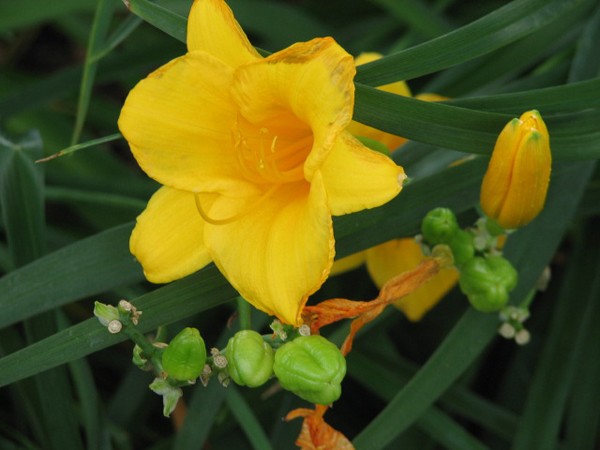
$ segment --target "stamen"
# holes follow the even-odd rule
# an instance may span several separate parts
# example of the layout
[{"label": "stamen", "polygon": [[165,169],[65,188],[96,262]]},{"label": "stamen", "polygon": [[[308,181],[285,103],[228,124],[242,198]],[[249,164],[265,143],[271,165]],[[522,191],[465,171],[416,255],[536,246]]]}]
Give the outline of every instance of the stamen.
[{"label": "stamen", "polygon": [[267,127],[252,127],[246,125],[244,119],[238,117],[238,123],[232,134],[240,167],[245,178],[254,183],[264,184],[269,183],[286,183],[304,180],[303,164],[312,146],[312,135],[308,134],[298,139],[291,136],[287,141],[285,136],[274,135]]},{"label": "stamen", "polygon": [[209,216],[203,208],[200,199],[200,193],[196,193],[194,196],[196,206],[199,213],[203,220],[212,225],[225,225],[236,221],[247,215],[247,214],[256,209],[272,196],[279,186],[278,184],[273,185],[265,192],[261,196],[256,202],[248,205],[240,212],[228,218],[222,219],[216,219]]}]

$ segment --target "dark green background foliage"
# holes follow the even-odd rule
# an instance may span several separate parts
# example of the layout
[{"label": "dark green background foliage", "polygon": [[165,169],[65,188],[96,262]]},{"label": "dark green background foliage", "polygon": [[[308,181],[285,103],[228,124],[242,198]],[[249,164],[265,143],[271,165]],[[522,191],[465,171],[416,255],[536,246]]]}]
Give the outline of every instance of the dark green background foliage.
[{"label": "dark green background foliage", "polygon": [[[527,326],[532,334],[532,343],[522,348],[497,336],[498,318],[472,311],[456,289],[419,324],[409,323],[398,311],[388,311],[359,335],[349,361],[342,397],[326,415],[328,422],[352,439],[357,449],[597,449],[600,395],[600,221],[600,182],[594,164],[600,155],[600,3],[594,0],[459,1],[455,0],[231,0],[230,5],[255,46],[270,52],[316,36],[333,35],[351,54],[375,50],[390,56],[358,69],[355,119],[411,139],[395,156],[412,179],[401,195],[381,208],[335,219],[336,247],[340,257],[395,238],[415,235],[425,212],[440,205],[454,209],[464,227],[477,217],[478,188],[497,134],[509,119],[533,108],[540,110],[550,130],[554,164],[547,206],[534,222],[512,235],[504,253],[520,271],[520,281],[510,300],[516,305],[527,297],[545,266],[551,265],[553,277],[548,289],[535,297]],[[148,333],[165,324],[171,337],[184,326],[199,327],[208,345],[223,348],[229,335],[239,328],[238,320],[227,321],[236,311],[236,294],[212,264],[198,273],[165,286],[149,285],[127,248],[133,221],[157,186],[134,163],[123,140],[114,140],[39,165],[32,162],[68,146],[117,133],[116,120],[128,89],[155,68],[183,53],[188,0],[129,0],[130,11],[118,0],[0,0],[0,449],[291,449],[301,422],[283,423],[281,419],[290,409],[307,405],[284,391],[199,385],[185,390],[187,417],[179,432],[161,414],[160,398],[147,389],[152,377],[130,364],[132,344],[106,332],[92,316],[93,300],[114,304],[120,297],[132,300],[143,313],[139,328]],[[329,280],[312,301],[332,297],[370,299],[377,294],[363,268]],[[426,103],[377,91],[372,86],[407,79],[413,92],[437,92],[453,99],[442,103]],[[338,344],[347,331],[347,323],[323,331]],[[252,325],[264,332],[267,318],[255,312]],[[447,166],[467,153],[474,157],[460,166]]]}]

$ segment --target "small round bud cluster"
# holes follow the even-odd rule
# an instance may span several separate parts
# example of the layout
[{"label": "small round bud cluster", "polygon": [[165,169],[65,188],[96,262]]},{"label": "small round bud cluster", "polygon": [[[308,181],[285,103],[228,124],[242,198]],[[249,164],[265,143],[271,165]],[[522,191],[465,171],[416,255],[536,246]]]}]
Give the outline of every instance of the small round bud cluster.
[{"label": "small round bud cluster", "polygon": [[518,275],[511,263],[502,255],[498,248],[500,240],[504,235],[504,229],[491,220],[486,218],[478,220],[474,228],[460,229],[455,215],[449,208],[434,208],[423,218],[421,229],[423,238],[426,243],[434,246],[431,253],[442,265],[451,258],[447,256],[450,252],[452,262],[460,272],[459,281],[460,288],[474,308],[483,312],[492,312],[497,311],[504,307],[509,299],[509,293],[516,286]]},{"label": "small round bud cluster", "polygon": [[459,285],[461,290],[467,297],[474,308],[482,312],[492,312],[497,311],[504,307],[509,299],[509,292],[516,286],[518,278],[518,274],[510,262],[500,255],[492,255],[487,257],[475,257],[463,266],[460,271]]},{"label": "small round bud cluster", "polygon": [[508,306],[501,310],[499,316],[501,323],[498,332],[501,336],[507,339],[514,339],[518,345],[524,345],[528,343],[531,338],[530,332],[525,328],[523,324],[529,317],[529,312],[526,308],[513,306]]},{"label": "small round bud cluster", "polygon": [[[217,349],[212,349],[213,365],[218,372],[219,381],[224,385],[230,380],[241,386],[259,387],[275,376],[283,388],[310,402],[327,405],[338,399],[341,394],[341,382],[346,372],[346,363],[344,357],[336,346],[321,336],[310,334],[310,326],[304,325],[296,329],[276,321],[270,326],[275,332],[273,337],[264,337],[255,331],[247,330],[239,331],[229,340],[225,350],[226,366],[221,366],[218,358],[225,358]],[[281,343],[281,330],[290,337],[288,341]]]},{"label": "small round bud cluster", "polygon": [[475,256],[474,238],[471,232],[460,229],[453,211],[447,208],[435,208],[428,213],[422,221],[421,230],[423,238],[427,243],[433,246],[432,254],[435,256],[442,255],[447,259],[446,255],[450,252],[452,256],[452,263],[459,268]]},{"label": "small round bud cluster", "polygon": [[121,299],[118,304],[118,308],[120,312],[128,314],[131,321],[134,325],[138,325],[140,316],[142,315],[142,311],[137,310],[137,308],[131,303],[124,299]]}]

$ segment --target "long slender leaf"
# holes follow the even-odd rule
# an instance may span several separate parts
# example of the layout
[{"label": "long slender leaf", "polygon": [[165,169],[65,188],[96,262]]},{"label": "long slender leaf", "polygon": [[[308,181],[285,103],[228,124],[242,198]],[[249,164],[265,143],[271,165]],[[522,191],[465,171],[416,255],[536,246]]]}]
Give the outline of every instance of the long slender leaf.
[{"label": "long slender leaf", "polygon": [[[490,154],[498,134],[506,123],[514,116],[455,107],[444,104],[420,101],[415,99],[392,94],[357,84],[356,97],[355,120],[388,132],[426,143],[465,152],[480,154]],[[587,111],[548,117],[544,116],[552,135],[552,144],[553,154],[556,159],[588,159],[597,158],[600,154],[600,131],[597,124],[600,119],[600,108]],[[589,109],[597,105],[597,97],[588,101]],[[536,107],[535,103],[526,109],[532,109]],[[578,128],[575,132],[572,127]]]},{"label": "long slender leaf", "polygon": [[[458,450],[466,448],[479,449],[487,448],[479,440],[472,436],[460,425],[439,409],[431,406],[417,421],[416,426],[445,448]],[[384,367],[367,357],[353,352],[348,361],[348,369],[351,376],[357,379],[370,390],[386,401],[390,401],[403,384],[395,372]]]},{"label": "long slender leaf", "polygon": [[[576,381],[573,385],[572,392],[569,400],[570,404],[566,419],[564,445],[565,449],[591,450],[596,446],[600,419],[600,411],[598,407],[600,403],[600,386],[597,381],[600,377],[600,349],[597,344],[600,340],[600,327],[594,326],[600,319],[600,310],[597,300],[594,310],[590,312],[587,322],[594,325],[588,326],[582,338],[579,360],[576,366],[580,368],[576,376]],[[600,268],[597,264],[596,271]]]},{"label": "long slender leaf", "polygon": [[470,24],[427,42],[362,66],[358,68],[357,81],[372,86],[378,86],[400,80],[406,80],[437,71],[488,53],[528,35],[565,14],[571,9],[579,6],[584,0],[515,0],[501,8]]},{"label": "long slender leaf", "polygon": [[98,0],[92,28],[89,37],[87,51],[80,88],[78,104],[75,124],[71,141],[71,145],[76,144],[79,140],[88,110],[96,73],[98,66],[98,61],[95,57],[95,53],[101,48],[106,37],[113,13],[115,2],[111,0]]},{"label": "long slender leaf", "polygon": [[200,385],[196,387],[186,415],[186,419],[182,428],[176,437],[173,450],[185,450],[191,448],[201,448],[208,436],[220,406],[224,402],[227,391],[219,384],[214,379],[206,388]]},{"label": "long slender leaf", "polygon": [[[85,431],[86,443],[86,450],[98,450],[100,445],[101,434],[99,398],[94,381],[91,369],[86,360],[80,359],[69,363],[69,368],[81,406],[81,421]],[[63,313],[58,316],[58,321],[62,329],[66,328],[70,325]]]},{"label": "long slender leaf", "polygon": [[80,241],[37,260],[19,270],[9,273],[0,279],[0,328],[72,301],[109,290],[119,286],[143,280],[142,271],[128,251],[128,240],[133,225],[127,224]]},{"label": "long slender leaf", "polygon": [[[594,235],[592,239],[580,240],[576,249],[557,303],[554,309],[553,318],[542,354],[538,363],[526,403],[515,438],[513,449],[520,450],[534,448],[556,448],[558,441],[562,419],[566,406],[568,394],[580,373],[585,371],[588,362],[581,358],[585,336],[598,326],[591,319],[597,316],[596,310],[600,308],[598,301],[600,294],[600,279],[597,275],[600,267],[600,239]],[[591,230],[584,236],[591,236]]]},{"label": "long slender leaf", "polygon": [[187,19],[159,5],[146,0],[128,0],[126,4],[129,7],[130,11],[157,28],[178,40],[184,43],[186,42],[186,33]]},{"label": "long slender leaf", "polygon": [[2,1],[2,14],[0,14],[0,30],[8,30],[26,26],[45,21],[63,15],[74,12],[87,10],[92,11],[95,4],[95,0],[66,0],[54,2],[50,2],[42,8],[37,0],[22,0],[18,2]]},{"label": "long slender leaf", "polygon": [[451,31],[452,27],[444,17],[432,10],[424,2],[417,0],[404,0],[400,1],[386,0],[370,0],[374,3],[379,5],[388,11],[398,20],[412,27],[425,37],[432,38]]},{"label": "long slender leaf", "polygon": [[43,174],[39,167],[34,167],[33,160],[41,155],[42,146],[39,134],[32,132],[25,136],[18,143],[12,143],[5,139],[0,137],[0,153],[3,153],[0,168],[0,202],[2,206],[2,214],[7,236],[8,245],[13,265],[19,267],[35,259],[45,252],[45,228],[43,194]]},{"label": "long slender leaf", "polygon": [[226,396],[226,401],[232,414],[237,420],[243,430],[250,441],[254,450],[268,450],[272,448],[270,443],[261,425],[248,404],[235,386],[230,386],[227,391]]},{"label": "long slender leaf", "polygon": [[[36,134],[30,134],[18,144],[0,149],[5,152],[10,152],[10,156],[3,161],[0,195],[6,231],[14,265],[19,267],[41,256],[45,251],[44,189],[42,167],[34,165],[34,160],[42,154],[41,140],[35,138]],[[44,441],[49,448],[56,450],[77,450],[83,448],[76,424],[71,392],[65,368],[59,367],[42,375],[37,375],[34,380],[36,398],[45,431]],[[55,314],[47,313],[42,317],[37,317],[25,322],[25,331],[29,344],[56,332]]]},{"label": "long slender leaf", "polygon": [[569,84],[515,93],[478,97],[464,98],[447,101],[448,104],[474,109],[479,109],[491,112],[514,114],[535,107],[546,113],[562,113],[580,110],[588,108],[596,108],[600,106],[600,76],[587,80]]}]

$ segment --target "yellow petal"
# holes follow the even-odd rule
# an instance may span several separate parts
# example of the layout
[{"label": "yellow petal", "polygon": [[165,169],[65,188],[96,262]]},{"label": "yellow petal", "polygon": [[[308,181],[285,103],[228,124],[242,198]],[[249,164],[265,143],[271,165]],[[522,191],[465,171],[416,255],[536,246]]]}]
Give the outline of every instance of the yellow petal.
[{"label": "yellow petal", "polygon": [[[353,121],[348,127],[348,131],[355,136],[363,136],[378,141],[387,146],[390,151],[394,151],[405,143],[407,139],[403,137],[394,135],[363,124],[358,122]],[[405,81],[400,81],[377,87],[381,90],[399,95],[411,97],[411,92]],[[356,67],[379,59],[383,56],[379,53],[369,52],[359,54],[355,61]]]},{"label": "yellow petal", "polygon": [[392,199],[400,192],[405,175],[402,167],[398,166],[387,156],[369,149],[347,132],[343,132],[338,138],[333,148],[319,170],[322,174],[330,208],[333,215],[340,215],[358,211],[367,208],[377,207]]},{"label": "yellow petal", "polygon": [[295,44],[260,61],[240,67],[236,72],[232,90],[232,94],[244,118],[253,124],[269,128],[274,124],[278,126],[287,123],[289,129],[300,129],[304,126],[311,130],[314,137],[312,149],[304,165],[305,178],[310,181],[315,170],[319,166],[330,150],[337,136],[350,123],[354,101],[354,87],[353,80],[355,69],[352,57],[343,50],[332,38],[320,38],[305,42]]},{"label": "yellow petal", "polygon": [[129,143],[133,154],[142,169],[150,176],[165,185],[188,191],[218,191],[233,190],[248,183],[234,168],[240,163],[233,146],[232,130],[237,114],[228,93],[233,71],[218,60],[205,53],[190,53],[165,65],[143,80],[132,90],[127,98],[119,119],[119,128]]},{"label": "yellow petal", "polygon": [[515,149],[518,145],[520,138],[518,131],[520,122],[519,119],[513,119],[504,128],[497,139],[490,163],[494,170],[487,170],[482,184],[481,193],[481,204],[487,215],[493,218],[498,216],[502,207],[510,179],[514,161],[516,154]]},{"label": "yellow petal", "polygon": [[[285,323],[300,325],[300,313],[308,297],[320,287],[328,275],[335,253],[331,218],[327,207],[325,192],[318,173],[312,183],[300,182],[281,185],[273,192],[268,193],[268,198],[243,200],[221,197],[215,202],[209,213],[213,218],[230,217],[244,211],[245,216],[228,224],[214,226],[207,225],[205,233],[206,242],[213,259],[223,274],[245,299],[268,314],[275,315]],[[252,200],[260,203],[260,207],[247,209]]]},{"label": "yellow petal", "polygon": [[130,239],[130,250],[141,264],[147,279],[155,283],[164,283],[187,276],[208,264],[212,260],[204,243],[203,234],[204,224],[196,208],[193,194],[163,186],[151,198],[146,208],[138,218]]},{"label": "yellow petal", "polygon": [[[380,288],[389,280],[400,273],[413,269],[421,262],[424,257],[419,246],[413,238],[408,238],[390,241],[366,251],[367,269],[376,285]],[[455,285],[458,279],[458,272],[453,268],[447,268],[441,270],[436,276],[412,293],[393,303],[412,321],[418,321],[443,298],[446,293]]]},{"label": "yellow petal", "polygon": [[548,146],[546,138],[539,132],[533,130],[524,140],[515,160],[511,183],[497,221],[506,228],[518,228],[525,225],[534,219],[543,209],[549,182],[550,172],[550,165],[547,161],[549,153],[545,150]]},{"label": "yellow petal", "polygon": [[365,261],[365,252],[359,252],[334,261],[333,265],[330,272],[330,276],[333,276],[350,271],[355,269],[362,265]]},{"label": "yellow petal", "polygon": [[188,20],[187,45],[190,52],[197,51],[204,51],[219,59],[230,66],[235,67],[257,59],[262,58],[250,43],[246,35],[237,22],[231,10],[223,0],[195,0],[191,8]]}]

